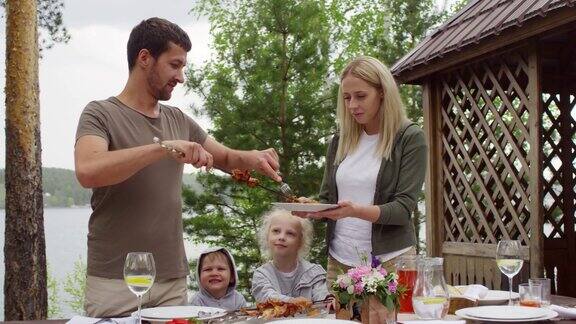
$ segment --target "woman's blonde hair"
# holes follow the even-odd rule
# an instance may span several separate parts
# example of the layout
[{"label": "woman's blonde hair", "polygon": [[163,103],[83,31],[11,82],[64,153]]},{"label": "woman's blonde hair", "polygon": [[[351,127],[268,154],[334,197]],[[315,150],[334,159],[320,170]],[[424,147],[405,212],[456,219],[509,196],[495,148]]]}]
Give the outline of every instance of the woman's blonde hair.
[{"label": "woman's blonde hair", "polygon": [[381,62],[377,59],[369,56],[359,56],[350,62],[344,69],[341,74],[337,102],[337,115],[340,137],[335,160],[335,164],[340,163],[347,155],[355,150],[358,144],[362,131],[362,126],[355,121],[351,113],[347,111],[344,101],[342,90],[342,80],[349,75],[362,79],[378,90],[383,96],[378,114],[380,125],[378,152],[379,155],[386,159],[390,159],[395,137],[402,125],[407,119],[404,106],[401,99],[397,85],[389,69]]},{"label": "woman's blonde hair", "polygon": [[313,238],[313,227],[311,221],[307,219],[292,215],[291,212],[281,209],[274,209],[263,215],[263,221],[258,233],[258,237],[260,248],[262,253],[267,259],[271,259],[272,255],[270,247],[268,243],[268,236],[273,219],[280,217],[284,217],[297,220],[299,221],[301,229],[300,233],[301,244],[298,251],[298,257],[305,258],[308,254],[310,250]]}]

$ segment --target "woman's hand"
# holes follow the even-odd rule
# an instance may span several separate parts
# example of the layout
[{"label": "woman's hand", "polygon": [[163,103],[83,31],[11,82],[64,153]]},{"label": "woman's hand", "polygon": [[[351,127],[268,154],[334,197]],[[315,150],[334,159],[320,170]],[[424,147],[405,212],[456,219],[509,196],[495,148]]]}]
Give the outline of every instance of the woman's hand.
[{"label": "woman's hand", "polygon": [[351,216],[355,216],[357,205],[349,201],[342,201],[338,203],[338,207],[322,211],[309,213],[308,212],[307,217],[315,219],[320,219],[325,218],[329,219],[336,220]]},{"label": "woman's hand", "polygon": [[[307,197],[299,197],[296,199],[298,203],[317,203],[317,201]],[[292,215],[297,216],[303,218],[307,218],[309,212],[293,211],[292,210]]]},{"label": "woman's hand", "polygon": [[[380,214],[380,210],[378,206],[372,205],[359,205],[349,201],[342,201],[338,203],[338,207],[322,211],[309,213],[303,213],[299,212],[295,215],[302,217],[306,217],[314,219],[320,219],[324,218],[334,220],[338,220],[347,217],[354,217],[358,218],[374,223],[379,219]],[[299,214],[307,214],[304,216]]]}]

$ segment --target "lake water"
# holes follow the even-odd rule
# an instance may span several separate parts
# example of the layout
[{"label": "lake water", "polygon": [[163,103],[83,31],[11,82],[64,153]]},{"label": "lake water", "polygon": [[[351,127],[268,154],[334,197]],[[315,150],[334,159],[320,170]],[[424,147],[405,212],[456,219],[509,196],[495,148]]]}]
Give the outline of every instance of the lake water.
[{"label": "lake water", "polygon": [[[44,210],[46,247],[46,253],[49,269],[51,276],[58,280],[59,286],[59,298],[62,318],[69,318],[74,315],[72,310],[64,302],[68,297],[62,289],[62,285],[66,276],[73,272],[75,262],[80,259],[86,262],[88,222],[91,210],[88,208],[50,208]],[[3,320],[4,312],[4,246],[5,210],[0,209],[0,320]],[[198,257],[199,250],[195,245],[185,240],[186,253],[189,259]]]}]

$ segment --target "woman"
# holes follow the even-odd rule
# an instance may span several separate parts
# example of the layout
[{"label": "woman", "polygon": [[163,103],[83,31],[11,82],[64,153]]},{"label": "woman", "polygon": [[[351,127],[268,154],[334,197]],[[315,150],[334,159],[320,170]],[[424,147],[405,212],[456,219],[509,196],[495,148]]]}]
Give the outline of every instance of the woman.
[{"label": "woman", "polygon": [[411,217],[421,192],[426,170],[426,144],[423,132],[418,126],[407,119],[397,86],[388,68],[374,57],[362,56],[350,62],[342,72],[337,105],[337,115],[339,131],[329,143],[323,180],[320,193],[320,201],[326,203],[338,203],[338,208],[304,215],[318,219],[324,218],[328,220],[327,241],[329,254],[327,279],[329,287],[339,272],[364,263],[363,258],[370,260],[372,255],[384,260],[388,269],[392,268],[395,258],[403,254],[415,254],[415,233]]}]

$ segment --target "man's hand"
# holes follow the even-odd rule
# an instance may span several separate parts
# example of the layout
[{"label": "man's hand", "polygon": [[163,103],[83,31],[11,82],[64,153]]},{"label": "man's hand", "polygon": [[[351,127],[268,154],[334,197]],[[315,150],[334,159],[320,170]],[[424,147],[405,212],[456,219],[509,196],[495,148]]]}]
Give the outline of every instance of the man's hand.
[{"label": "man's hand", "polygon": [[279,157],[277,153],[273,148],[271,148],[264,150],[260,151],[256,150],[250,152],[251,156],[251,160],[252,168],[256,171],[278,182],[282,181],[282,178],[278,175],[279,165]]},{"label": "man's hand", "polygon": [[177,161],[181,163],[188,163],[192,165],[197,168],[206,167],[206,170],[210,170],[213,166],[213,156],[200,145],[199,143],[181,140],[172,140],[170,141],[163,141],[162,143],[167,146],[175,149],[178,152],[170,152],[171,156]]},{"label": "man's hand", "polygon": [[202,144],[207,151],[213,155],[214,165],[218,168],[229,172],[233,169],[252,170],[267,176],[276,181],[281,181],[282,179],[277,172],[279,169],[279,157],[275,150],[271,148],[264,150],[254,150],[248,151],[231,149],[223,145],[210,137],[207,137],[206,141]]}]

